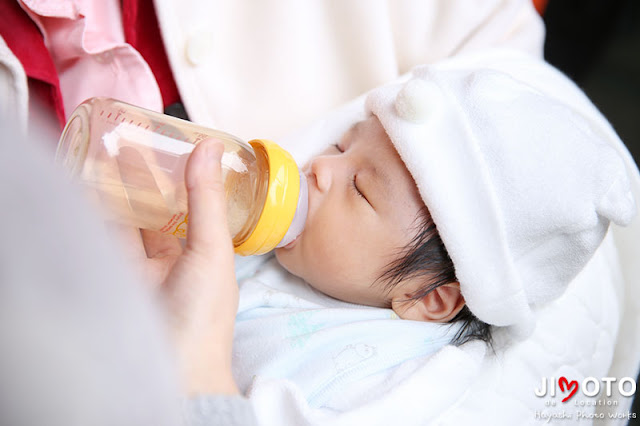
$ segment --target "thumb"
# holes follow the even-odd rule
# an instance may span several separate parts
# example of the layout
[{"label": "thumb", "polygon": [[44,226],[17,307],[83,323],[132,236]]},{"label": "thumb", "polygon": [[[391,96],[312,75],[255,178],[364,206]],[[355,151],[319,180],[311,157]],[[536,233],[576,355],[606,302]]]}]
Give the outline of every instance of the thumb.
[{"label": "thumb", "polygon": [[227,224],[227,206],[222,171],[221,160],[224,149],[223,143],[210,140],[205,140],[196,145],[188,160],[185,172],[185,181],[187,186],[189,215],[188,224],[187,249],[210,258],[215,255],[226,253],[232,254],[232,243]]}]

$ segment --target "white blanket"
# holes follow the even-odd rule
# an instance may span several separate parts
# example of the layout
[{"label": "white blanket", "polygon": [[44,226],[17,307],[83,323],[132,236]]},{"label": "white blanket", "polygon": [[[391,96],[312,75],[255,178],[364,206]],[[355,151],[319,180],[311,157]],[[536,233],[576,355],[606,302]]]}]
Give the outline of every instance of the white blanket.
[{"label": "white blanket", "polygon": [[233,367],[236,380],[242,392],[246,393],[254,380],[281,378],[293,381],[311,407],[322,407],[342,411],[365,402],[362,397],[371,395],[380,387],[386,391],[388,377],[395,368],[409,360],[424,360],[450,342],[459,330],[459,325],[402,320],[390,309],[370,307],[339,301],[315,290],[299,278],[286,272],[274,259],[270,259],[255,276],[240,283],[240,304],[235,326]]},{"label": "white blanket", "polygon": [[[623,424],[629,419],[632,397],[620,395],[618,385],[624,377],[637,378],[640,355],[640,264],[637,260],[640,249],[640,216],[624,229],[613,225],[601,246],[586,267],[570,285],[564,295],[539,311],[537,330],[529,339],[515,344],[498,335],[498,353],[487,352],[483,344],[475,342],[459,347],[445,346],[433,356],[415,361],[408,361],[388,372],[371,392],[346,398],[340,411],[313,407],[307,402],[303,390],[289,380],[258,377],[253,381],[249,394],[262,425],[344,424],[420,424],[458,425],[465,424],[509,425],[555,423],[564,425],[577,424]],[[363,98],[359,98],[282,142],[301,163],[328,144],[333,143],[351,124],[363,117]],[[636,198],[640,201],[640,174],[626,148],[621,144],[615,146],[625,160]],[[584,394],[583,380],[590,377],[599,383],[601,393],[595,397]],[[577,90],[553,94],[583,105],[583,94]],[[537,396],[535,390],[540,389],[543,379],[554,380],[555,397],[548,388],[545,396]],[[606,377],[613,377],[611,397],[606,397]],[[586,106],[581,113],[586,115],[599,114],[594,108]],[[566,377],[567,385],[564,392],[557,386],[561,377]],[[561,401],[577,386],[577,392],[565,402]],[[585,388],[589,393],[594,387],[593,381]],[[627,382],[622,391],[628,391],[631,384]]]}]

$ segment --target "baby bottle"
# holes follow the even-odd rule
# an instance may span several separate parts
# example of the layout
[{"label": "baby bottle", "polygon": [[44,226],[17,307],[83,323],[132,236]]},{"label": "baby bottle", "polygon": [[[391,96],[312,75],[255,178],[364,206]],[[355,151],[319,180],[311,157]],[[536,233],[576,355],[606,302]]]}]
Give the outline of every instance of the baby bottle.
[{"label": "baby bottle", "polygon": [[212,139],[222,142],[225,146],[221,161],[227,208],[228,223],[236,253],[243,255],[261,254],[291,242],[301,233],[307,214],[307,181],[289,154],[273,142],[259,139],[247,143],[229,134],[199,126],[187,121],[143,109],[109,98],[91,98],[77,107],[64,128],[56,153],[56,160],[85,185],[91,197],[99,203],[109,218],[133,226],[185,238],[188,222],[187,195],[184,176],[187,159],[196,144],[204,139]]}]

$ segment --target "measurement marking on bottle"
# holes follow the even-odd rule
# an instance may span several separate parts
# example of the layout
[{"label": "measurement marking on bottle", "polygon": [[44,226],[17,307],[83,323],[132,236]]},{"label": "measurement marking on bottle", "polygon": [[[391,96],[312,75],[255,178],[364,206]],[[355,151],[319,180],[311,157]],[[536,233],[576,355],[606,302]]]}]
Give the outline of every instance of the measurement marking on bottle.
[{"label": "measurement marking on bottle", "polygon": [[107,117],[108,118],[110,118],[112,114],[113,113],[109,113]]},{"label": "measurement marking on bottle", "polygon": [[104,114],[104,110],[101,110],[100,112],[100,116],[102,116]]},{"label": "measurement marking on bottle", "polygon": [[137,127],[140,127],[141,126],[141,122],[138,122],[137,125]]}]

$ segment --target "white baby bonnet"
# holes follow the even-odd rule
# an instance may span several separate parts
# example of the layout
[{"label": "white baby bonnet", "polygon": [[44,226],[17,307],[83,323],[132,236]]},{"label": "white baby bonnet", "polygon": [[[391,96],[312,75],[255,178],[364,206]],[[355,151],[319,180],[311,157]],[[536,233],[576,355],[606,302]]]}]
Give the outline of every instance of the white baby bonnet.
[{"label": "white baby bonnet", "polygon": [[607,140],[609,123],[600,115],[587,117],[581,113],[590,102],[586,97],[563,99],[562,92],[576,90],[574,84],[554,68],[538,59],[517,52],[492,50],[456,58],[433,65],[416,68],[409,82],[376,88],[367,96],[366,109],[378,117],[414,179],[452,260],[468,307],[482,321],[497,326],[509,326],[516,336],[524,338],[534,330],[535,307],[558,297],[591,257],[605,236],[610,222],[626,226],[635,215],[636,209],[623,162]]}]

